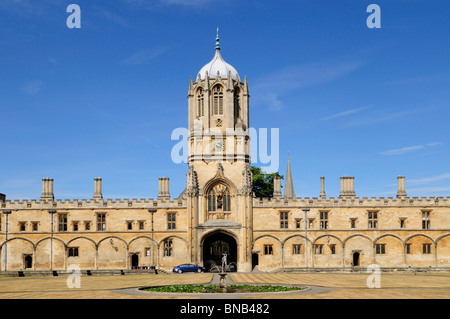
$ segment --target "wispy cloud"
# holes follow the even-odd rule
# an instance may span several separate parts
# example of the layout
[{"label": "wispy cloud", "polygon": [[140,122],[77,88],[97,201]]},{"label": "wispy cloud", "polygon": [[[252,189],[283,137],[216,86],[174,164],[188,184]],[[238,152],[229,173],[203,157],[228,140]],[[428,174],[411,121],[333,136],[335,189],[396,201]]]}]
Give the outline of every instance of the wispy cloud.
[{"label": "wispy cloud", "polygon": [[121,64],[128,65],[138,65],[143,64],[151,60],[156,58],[164,53],[168,50],[168,48],[163,46],[159,46],[151,49],[143,49],[133,54],[121,61]]},{"label": "wispy cloud", "polygon": [[275,111],[282,109],[284,104],[282,100],[282,96],[290,92],[308,87],[324,84],[340,78],[350,73],[363,66],[362,62],[342,62],[340,63],[315,63],[290,66],[263,76],[255,80],[252,86],[252,93],[255,103],[263,104],[268,106],[270,110]]},{"label": "wispy cloud", "polygon": [[402,154],[411,152],[426,148],[427,147],[431,147],[435,146],[440,145],[443,143],[441,142],[433,142],[421,145],[410,146],[394,149],[383,151],[384,152],[379,152],[380,155],[392,156],[393,155],[400,155]]},{"label": "wispy cloud", "polygon": [[279,111],[283,109],[285,105],[284,104],[278,97],[277,94],[273,93],[268,93],[266,97],[266,100],[270,110],[273,111]]},{"label": "wispy cloud", "polygon": [[68,5],[63,2],[65,1],[53,0],[42,0],[38,1],[32,0],[0,0],[0,11],[5,11],[10,14],[14,14],[20,16],[29,16],[50,17],[54,10],[59,10]]},{"label": "wispy cloud", "polygon": [[392,80],[391,80],[384,82],[384,84],[389,85],[401,85],[406,84],[404,85],[417,84],[431,83],[437,81],[443,82],[442,81],[448,80],[448,76],[439,74],[434,75],[416,76]]},{"label": "wispy cloud", "polygon": [[173,6],[194,7],[199,7],[214,3],[215,5],[219,2],[211,0],[160,0],[154,1],[156,0],[120,0],[130,5],[138,6],[149,9],[157,7]]},{"label": "wispy cloud", "polygon": [[212,2],[212,0],[159,0],[160,3],[167,5],[173,5],[192,6],[199,6],[207,4]]},{"label": "wispy cloud", "polygon": [[365,126],[377,124],[394,120],[399,119],[405,118],[408,116],[418,113],[425,112],[430,110],[430,108],[419,108],[417,109],[412,109],[401,111],[396,112],[392,112],[388,110],[380,109],[378,111],[356,119],[350,120],[344,123],[343,122],[343,126],[348,127]]},{"label": "wispy cloud", "polygon": [[442,187],[428,187],[418,188],[408,189],[407,191],[409,196],[424,196],[428,195],[429,196],[446,195],[450,195],[450,187],[446,186]]},{"label": "wispy cloud", "polygon": [[36,180],[34,179],[10,179],[0,183],[0,186],[3,188],[22,188],[27,187],[36,183]]},{"label": "wispy cloud", "polygon": [[441,145],[444,143],[440,142],[430,142],[432,143],[428,143],[425,145],[431,147]]},{"label": "wispy cloud", "polygon": [[44,84],[44,82],[40,80],[36,80],[26,83],[25,85],[21,87],[21,91],[29,95],[35,95],[40,92],[42,87]]},{"label": "wispy cloud", "polygon": [[360,68],[363,64],[359,62],[344,62],[335,64],[329,63],[316,63],[290,66],[264,76],[259,79],[257,79],[253,85],[253,90],[270,91],[274,91],[281,93],[311,86],[323,84],[337,79]]},{"label": "wispy cloud", "polygon": [[130,25],[129,22],[117,14],[113,12],[109,11],[102,10],[102,16],[108,20],[109,20],[121,26],[126,27],[131,27],[131,23]]},{"label": "wispy cloud", "polygon": [[439,175],[430,177],[414,179],[409,180],[408,183],[408,184],[413,185],[417,185],[426,184],[443,180],[450,179],[450,173],[444,173]]},{"label": "wispy cloud", "polygon": [[395,149],[393,149],[381,152],[378,154],[390,156],[393,155],[398,155],[413,151],[424,148],[424,146],[422,145],[415,145],[417,146],[412,146]]},{"label": "wispy cloud", "polygon": [[[393,108],[385,108],[365,106],[351,109],[324,117],[318,120],[318,122],[331,120],[337,118],[341,119],[338,123],[340,127],[349,128],[364,126],[374,125],[396,120],[405,120],[412,115],[434,111],[436,107],[424,107],[413,109],[411,109],[392,111]],[[356,114],[359,116],[349,116]]]},{"label": "wispy cloud", "polygon": [[29,0],[1,0],[0,3],[0,10],[6,10],[10,11],[12,10],[18,12],[30,11],[35,8],[34,7],[33,2]]},{"label": "wispy cloud", "polygon": [[321,121],[327,121],[332,119],[339,118],[345,116],[351,115],[357,113],[358,113],[369,108],[367,105],[366,107],[364,107],[356,108],[341,112],[324,117],[318,120]]}]

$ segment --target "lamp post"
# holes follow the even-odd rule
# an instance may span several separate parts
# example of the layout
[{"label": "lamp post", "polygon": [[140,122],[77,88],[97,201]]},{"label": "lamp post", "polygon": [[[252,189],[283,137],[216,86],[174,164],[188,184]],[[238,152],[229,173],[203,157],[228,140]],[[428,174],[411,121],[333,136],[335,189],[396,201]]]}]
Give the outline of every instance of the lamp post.
[{"label": "lamp post", "polygon": [[307,230],[307,226],[308,228],[307,221],[307,212],[311,210],[308,208],[302,208],[302,209],[304,212],[305,231],[305,252],[306,268],[308,268],[308,247]]},{"label": "lamp post", "polygon": [[11,213],[11,211],[3,211],[3,212],[5,215],[5,243],[4,247],[5,257],[4,256],[5,271],[7,271],[7,251],[8,233],[8,217]]},{"label": "lamp post", "polygon": [[50,268],[51,272],[53,270],[52,265],[53,267],[53,227],[54,219],[53,217],[56,212],[56,210],[49,210],[48,212],[51,216],[51,230],[50,247]]},{"label": "lamp post", "polygon": [[148,209],[148,212],[150,212],[152,217],[151,222],[151,257],[151,261],[153,267],[154,265],[154,242],[153,244],[154,238],[154,220],[153,215],[156,213],[157,209],[153,209]]}]

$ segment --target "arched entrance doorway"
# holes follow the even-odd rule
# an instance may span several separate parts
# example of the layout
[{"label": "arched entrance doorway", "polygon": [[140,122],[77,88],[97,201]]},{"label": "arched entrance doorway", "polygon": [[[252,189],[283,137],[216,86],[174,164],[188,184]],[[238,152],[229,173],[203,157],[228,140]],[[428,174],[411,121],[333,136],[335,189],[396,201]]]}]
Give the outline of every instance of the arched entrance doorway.
[{"label": "arched entrance doorway", "polygon": [[352,265],[355,266],[360,266],[360,253],[358,252],[354,252],[353,255],[353,261]]},{"label": "arched entrance doorway", "polygon": [[214,270],[215,266],[222,266],[222,261],[223,255],[226,254],[227,256],[227,261],[228,265],[231,265],[231,271],[236,271],[237,257],[237,243],[235,239],[231,236],[225,232],[218,231],[206,236],[203,241],[203,247],[202,252],[203,260],[203,264],[207,272],[208,271]]},{"label": "arched entrance doorway", "polygon": [[139,258],[138,254],[133,254],[131,257],[131,263],[132,269],[134,269],[138,267],[139,265]]},{"label": "arched entrance doorway", "polygon": [[253,269],[257,266],[259,265],[259,254],[257,253],[252,253],[252,269]]},{"label": "arched entrance doorway", "polygon": [[32,256],[30,255],[26,255],[24,259],[24,263],[25,269],[31,269],[32,267]]}]

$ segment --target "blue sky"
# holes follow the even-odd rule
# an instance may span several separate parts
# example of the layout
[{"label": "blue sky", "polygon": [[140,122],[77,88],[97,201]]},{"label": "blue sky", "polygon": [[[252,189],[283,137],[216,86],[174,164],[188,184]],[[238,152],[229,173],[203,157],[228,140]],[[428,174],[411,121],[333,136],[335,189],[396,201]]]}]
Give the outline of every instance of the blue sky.
[{"label": "blue sky", "polygon": [[[92,198],[94,177],[103,177],[103,194],[105,198],[156,198],[158,191],[158,177],[169,176],[171,196],[177,197],[185,187],[186,164],[175,164],[170,157],[172,146],[171,133],[176,127],[187,127],[187,94],[189,79],[213,58],[216,28],[220,27],[222,57],[237,69],[241,77],[247,76],[250,90],[250,125],[255,128],[280,128],[280,173],[285,175],[288,153],[291,159],[295,192],[298,197],[318,197],[320,190],[320,176],[325,176],[327,196],[339,197],[339,176],[355,176],[355,195],[362,197],[396,196],[398,175],[405,175],[408,196],[450,196],[450,128],[450,61],[449,2],[417,0],[268,1],[158,0],[70,0],[0,0],[0,102],[1,166],[0,191],[10,199],[36,199],[40,197],[42,177],[53,177],[55,197],[61,199]],[[81,7],[81,29],[70,29],[66,27],[67,7],[72,2]],[[373,2],[381,7],[381,29],[368,29],[366,7]]]}]

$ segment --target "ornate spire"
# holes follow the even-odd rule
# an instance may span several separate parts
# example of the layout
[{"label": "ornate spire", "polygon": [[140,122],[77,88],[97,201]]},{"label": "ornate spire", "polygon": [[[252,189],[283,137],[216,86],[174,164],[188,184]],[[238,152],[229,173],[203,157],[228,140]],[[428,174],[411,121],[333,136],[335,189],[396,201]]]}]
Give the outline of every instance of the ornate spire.
[{"label": "ornate spire", "polygon": [[284,194],[284,198],[289,199],[293,199],[295,198],[295,194],[293,184],[292,173],[291,175],[290,159],[288,155],[288,160],[286,176],[285,190]]}]

